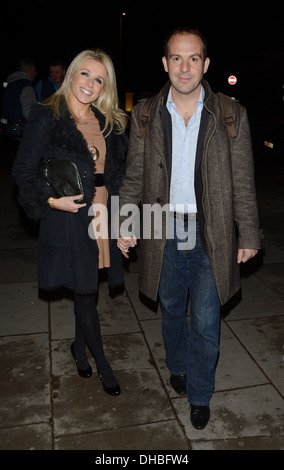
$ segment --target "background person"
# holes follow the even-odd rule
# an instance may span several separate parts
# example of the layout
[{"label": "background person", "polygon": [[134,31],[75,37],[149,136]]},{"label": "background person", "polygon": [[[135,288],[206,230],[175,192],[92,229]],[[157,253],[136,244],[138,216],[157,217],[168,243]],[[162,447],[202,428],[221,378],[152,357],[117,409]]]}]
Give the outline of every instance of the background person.
[{"label": "background person", "polygon": [[20,134],[22,134],[32,108],[36,101],[36,95],[33,84],[37,73],[34,61],[28,58],[24,58],[17,61],[16,70],[7,77],[7,86],[4,91],[2,107],[2,117],[6,120],[10,127],[18,123]]},{"label": "background person", "polygon": [[52,59],[49,64],[49,77],[44,79],[39,80],[35,87],[36,92],[38,101],[43,101],[53,94],[59,89],[63,82],[64,78],[66,72],[64,63],[59,59]]}]

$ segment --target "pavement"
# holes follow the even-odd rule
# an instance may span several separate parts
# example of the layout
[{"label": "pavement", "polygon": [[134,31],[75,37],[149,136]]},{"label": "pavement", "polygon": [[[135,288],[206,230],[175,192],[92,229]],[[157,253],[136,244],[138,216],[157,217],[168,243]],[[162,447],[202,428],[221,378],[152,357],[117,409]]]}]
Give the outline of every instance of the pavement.
[{"label": "pavement", "polygon": [[[159,306],[151,304],[139,294],[137,283],[139,248],[132,254],[132,260],[125,265],[125,290],[114,298],[109,295],[107,283],[102,281],[100,285],[98,304],[105,351],[123,390],[119,397],[111,397],[104,392],[96,373],[89,379],[79,377],[69,348],[74,337],[74,318],[71,298],[67,296],[49,299],[37,290],[37,242],[36,227],[28,222],[17,204],[14,184],[10,175],[13,152],[2,142],[0,152],[0,295],[1,302],[0,321],[0,418],[0,450],[122,450],[182,452],[190,455],[190,450],[284,450],[283,410],[284,380],[283,369],[284,283],[284,252],[283,159],[267,153],[256,165],[256,178],[261,225],[264,230],[264,246],[262,251],[242,269],[242,289],[222,311],[220,356],[216,372],[216,386],[211,403],[211,419],[204,431],[195,430],[190,423],[188,399],[176,395],[169,384],[169,373],[164,363],[164,350],[161,329],[161,315]],[[90,363],[96,371],[94,360],[89,356]]]}]

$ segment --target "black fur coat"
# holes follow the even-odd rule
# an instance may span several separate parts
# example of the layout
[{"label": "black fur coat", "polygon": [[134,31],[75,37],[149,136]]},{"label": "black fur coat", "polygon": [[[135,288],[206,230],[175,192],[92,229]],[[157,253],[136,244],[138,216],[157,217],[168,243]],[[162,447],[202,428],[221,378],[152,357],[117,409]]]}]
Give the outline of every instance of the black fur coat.
[{"label": "black fur coat", "polygon": [[[41,105],[36,105],[27,126],[13,166],[12,175],[19,189],[18,198],[27,215],[34,220],[40,220],[38,257],[39,271],[38,277],[39,289],[50,290],[66,287],[82,294],[96,293],[98,285],[98,254],[97,243],[87,232],[92,219],[88,214],[95,191],[94,174],[94,164],[85,140],[67,110],[59,120],[55,120],[50,113],[49,109]],[[87,206],[79,210],[77,214],[49,209],[47,202],[48,197],[53,196],[51,189],[44,180],[38,176],[40,158],[68,159],[76,162],[81,175]],[[106,143],[105,182],[109,195],[109,204],[112,196],[117,196],[122,178],[125,171],[125,158],[127,146],[127,138],[125,134],[118,135],[113,130],[110,135],[105,137]],[[116,245],[116,241],[109,237],[111,265],[108,279],[111,288],[123,284],[123,270],[121,254]],[[104,117],[97,109],[92,109],[99,121],[101,130],[104,126]]]}]

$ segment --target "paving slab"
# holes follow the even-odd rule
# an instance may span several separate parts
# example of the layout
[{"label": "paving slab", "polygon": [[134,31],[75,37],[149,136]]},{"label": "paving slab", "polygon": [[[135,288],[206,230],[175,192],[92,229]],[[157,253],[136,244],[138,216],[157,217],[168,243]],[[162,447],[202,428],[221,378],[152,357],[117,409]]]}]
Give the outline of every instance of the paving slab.
[{"label": "paving slab", "polygon": [[[225,321],[240,320],[248,318],[254,318],[280,315],[284,315],[284,301],[275,292],[274,296],[270,287],[260,279],[258,273],[257,275],[253,275],[247,278],[242,278],[242,287],[235,297],[237,298],[235,303],[233,298],[224,309],[226,310],[224,317]],[[232,307],[228,309],[228,305],[232,304]]]},{"label": "paving slab", "polygon": [[[219,450],[250,451],[267,451],[284,450],[284,444],[283,437],[274,436],[272,437],[261,437],[257,436],[250,438],[232,439],[228,439],[214,440],[212,441],[208,440],[192,441],[192,450],[205,451]],[[259,463],[262,462],[263,464],[263,454],[259,458]],[[266,455],[267,460],[270,458]],[[235,454],[234,458],[237,456]]]},{"label": "paving slab", "polygon": [[[264,249],[263,264],[278,263],[284,263],[284,222],[279,223],[280,227],[278,230],[277,234],[275,234],[275,220],[271,217],[269,221],[269,226],[265,229],[265,233],[266,237],[264,243]],[[273,229],[270,228],[272,224]]]},{"label": "paving slab", "polygon": [[250,355],[269,380],[273,383],[280,393],[284,396],[284,377],[283,344],[284,316],[274,316],[276,317],[260,318],[250,320],[246,320],[235,322],[229,322],[230,327],[237,337],[239,341],[243,344]]},{"label": "paving slab", "polygon": [[175,417],[171,405],[157,379],[157,372],[151,369],[134,371],[124,370],[117,371],[113,369],[123,392],[117,397],[111,397],[104,392],[100,381],[96,373],[89,379],[84,380],[76,374],[55,377],[53,391],[54,432],[56,436],[73,433],[75,434],[117,428],[122,428],[154,422],[171,420]]},{"label": "paving slab", "polygon": [[52,427],[50,423],[41,423],[37,424],[30,424],[23,426],[8,428],[0,429],[0,450],[12,451],[43,450],[52,450],[53,446]]},{"label": "paving slab", "polygon": [[62,450],[116,450],[151,450],[155,451],[168,450],[190,450],[190,445],[188,440],[184,437],[183,433],[175,420],[170,420],[144,425],[134,426],[92,433],[74,435],[70,436],[55,437],[55,448]]},{"label": "paving slab", "polygon": [[1,337],[0,340],[0,381],[1,385],[0,396],[1,396],[0,405],[1,428],[15,427],[50,421],[52,411],[51,408],[50,393],[49,344],[48,335],[43,333],[26,335]]},{"label": "paving slab", "polygon": [[[267,286],[274,292],[284,301],[284,263],[272,263],[264,266],[257,272],[257,277]],[[280,313],[283,314],[284,308],[280,309]]]},{"label": "paving slab", "polygon": [[39,299],[37,282],[19,282],[17,283],[12,283],[0,284],[1,311],[0,320],[0,329],[1,335],[7,335],[26,334],[44,332],[48,332],[48,303],[40,298]]},{"label": "paving slab", "polygon": [[[257,437],[269,437],[279,439],[280,436],[284,437],[284,413],[283,400],[279,394],[271,384],[264,385],[214,393],[211,403],[211,418],[206,428],[202,431],[196,430],[190,424],[188,404],[186,398],[178,398],[173,400],[173,404],[181,421],[184,426],[186,435],[193,447],[195,441],[209,441],[213,446],[213,441],[234,439],[239,439]],[[219,441],[217,448],[221,445]]]}]

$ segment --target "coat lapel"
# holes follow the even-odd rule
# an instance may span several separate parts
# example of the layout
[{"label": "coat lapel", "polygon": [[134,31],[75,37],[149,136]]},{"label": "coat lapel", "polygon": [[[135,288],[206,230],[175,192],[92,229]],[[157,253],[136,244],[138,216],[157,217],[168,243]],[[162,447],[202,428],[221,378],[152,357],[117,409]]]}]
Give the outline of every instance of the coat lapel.
[{"label": "coat lapel", "polygon": [[171,165],[172,143],[171,118],[167,110],[166,106],[166,102],[170,86],[170,82],[167,82],[159,94],[157,99],[153,105],[150,115],[150,121],[153,116],[153,121],[156,125],[148,125],[149,132],[149,136],[152,144],[158,152],[162,161],[167,167],[169,177],[170,179]]},{"label": "coat lapel", "polygon": [[168,111],[166,107],[167,106],[162,104],[161,109],[162,128],[163,134],[164,148],[164,152],[168,171],[169,182],[171,178],[172,156],[172,125],[170,113]]},{"label": "coat lapel", "polygon": [[200,166],[202,159],[203,152],[204,146],[204,141],[208,124],[209,118],[209,113],[205,107],[203,107],[203,109],[201,117],[200,126],[198,136],[196,152],[195,169],[195,176]]}]

